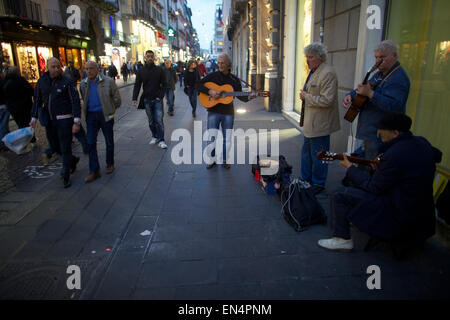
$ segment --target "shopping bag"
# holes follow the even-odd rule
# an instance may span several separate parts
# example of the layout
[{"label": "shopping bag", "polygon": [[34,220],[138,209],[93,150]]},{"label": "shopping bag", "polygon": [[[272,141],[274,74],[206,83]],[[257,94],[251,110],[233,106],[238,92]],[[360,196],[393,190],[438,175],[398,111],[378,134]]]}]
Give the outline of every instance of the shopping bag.
[{"label": "shopping bag", "polygon": [[2,140],[4,142],[5,146],[17,154],[22,154],[28,152],[27,147],[34,135],[34,129],[31,127],[26,127],[21,129],[16,130],[4,136]]}]

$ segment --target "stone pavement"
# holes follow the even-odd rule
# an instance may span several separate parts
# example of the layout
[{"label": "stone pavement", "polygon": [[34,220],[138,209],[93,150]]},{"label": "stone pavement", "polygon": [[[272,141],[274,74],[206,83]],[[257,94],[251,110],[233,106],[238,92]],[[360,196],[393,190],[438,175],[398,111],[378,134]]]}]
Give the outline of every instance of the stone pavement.
[{"label": "stone pavement", "polygon": [[[57,175],[52,175],[58,167],[58,161],[40,172],[48,178],[27,178],[0,197],[0,298],[20,299],[257,299],[449,299],[450,253],[431,238],[420,252],[404,260],[396,260],[390,252],[381,248],[363,253],[364,236],[356,232],[356,248],[350,253],[325,251],[317,246],[317,240],[331,235],[329,226],[317,225],[301,233],[296,232],[281,218],[279,197],[266,195],[252,178],[250,165],[233,165],[229,171],[219,166],[207,171],[204,165],[189,164],[175,165],[171,159],[172,150],[179,141],[171,142],[171,133],[179,127],[193,132],[194,124],[187,98],[179,86],[176,93],[174,117],[165,116],[167,151],[147,144],[151,137],[145,111],[130,109],[132,87],[123,88],[123,108],[128,111],[115,121],[115,151],[116,171],[111,175],[104,175],[105,149],[103,139],[99,134],[99,150],[103,177],[90,184],[83,183],[88,171],[88,158],[83,156],[73,178],[72,188],[63,189]],[[300,131],[281,115],[264,112],[262,97],[245,104],[238,101],[235,105],[248,109],[247,114],[236,114],[235,128],[280,129],[280,152],[294,168],[294,177],[299,174],[302,140]],[[78,265],[81,269],[81,290],[67,290],[67,265]],[[381,290],[369,290],[366,285],[369,265],[378,265],[381,271]],[[327,192],[338,186],[344,170],[335,162],[330,165]],[[197,118],[206,129],[206,111],[198,105]],[[317,197],[329,215],[327,193]]]}]

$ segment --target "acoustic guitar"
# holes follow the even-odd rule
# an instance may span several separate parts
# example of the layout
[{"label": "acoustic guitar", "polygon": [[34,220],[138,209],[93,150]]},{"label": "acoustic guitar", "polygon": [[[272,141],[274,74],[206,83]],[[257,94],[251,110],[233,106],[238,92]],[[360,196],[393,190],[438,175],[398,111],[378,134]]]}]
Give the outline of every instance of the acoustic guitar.
[{"label": "acoustic guitar", "polygon": [[[218,104],[228,104],[232,102],[235,96],[250,96],[254,92],[235,92],[232,86],[228,84],[222,85],[218,85],[212,82],[207,82],[203,85],[209,89],[212,89],[216,91],[221,92],[221,97],[217,99],[212,97],[207,94],[200,92],[200,102],[205,108],[209,108],[213,107]],[[270,92],[266,91],[255,92],[257,96],[270,97]]]},{"label": "acoustic guitar", "polygon": [[[356,117],[359,113],[366,103],[368,99],[368,97],[359,94],[355,94],[357,95],[353,98],[351,105],[347,111],[344,117],[344,119],[350,122],[353,122]],[[383,62],[382,59],[379,63],[374,65],[367,73],[364,79],[362,84],[367,84],[370,74],[376,70],[381,64]]]},{"label": "acoustic guitar", "polygon": [[[344,160],[344,155],[342,154],[332,153],[328,151],[323,150],[317,153],[317,158],[322,161],[325,162],[330,162],[336,160]],[[381,155],[379,155],[373,160],[365,159],[356,157],[348,156],[347,157],[347,158],[350,162],[369,166],[375,165],[375,167],[378,165],[381,157]]]}]

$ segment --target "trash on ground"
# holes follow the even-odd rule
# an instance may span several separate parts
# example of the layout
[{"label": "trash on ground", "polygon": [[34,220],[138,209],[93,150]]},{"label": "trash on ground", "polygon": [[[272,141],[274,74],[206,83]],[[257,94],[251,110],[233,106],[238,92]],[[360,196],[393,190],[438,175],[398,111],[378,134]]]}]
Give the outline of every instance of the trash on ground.
[{"label": "trash on ground", "polygon": [[151,235],[151,231],[147,230],[143,231],[145,232],[140,233],[141,236],[146,236]]}]

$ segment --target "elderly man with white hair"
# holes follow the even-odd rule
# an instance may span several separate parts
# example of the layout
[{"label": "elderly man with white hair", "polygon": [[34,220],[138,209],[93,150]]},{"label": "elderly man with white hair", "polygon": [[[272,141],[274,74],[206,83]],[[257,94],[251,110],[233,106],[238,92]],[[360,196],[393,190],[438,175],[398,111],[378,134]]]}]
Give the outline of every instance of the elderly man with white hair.
[{"label": "elderly man with white hair", "polygon": [[377,135],[376,125],[386,112],[398,112],[405,113],[406,109],[406,104],[410,87],[410,82],[408,76],[398,61],[397,44],[391,40],[384,40],[374,50],[375,59],[377,64],[382,61],[378,68],[379,71],[370,78],[367,84],[359,84],[357,88],[346,95],[343,102],[344,107],[348,108],[357,94],[368,97],[367,102],[359,114],[359,118],[357,127],[356,138],[362,140],[362,144],[363,154],[356,154],[369,159],[375,159],[379,152],[379,148],[382,144],[381,140]]},{"label": "elderly man with white hair", "polygon": [[[230,169],[230,159],[228,159],[231,143],[231,130],[234,124],[234,107],[233,102],[227,104],[219,103],[213,107],[207,109],[208,113],[207,128],[212,131],[222,128],[223,142],[223,159],[216,159],[216,151],[215,137],[213,137],[214,149],[211,153],[212,158],[211,163],[207,164],[206,168],[209,169],[213,168],[218,163],[222,163],[223,168]],[[197,83],[197,89],[201,92],[206,94],[214,98],[221,98],[221,92],[205,87],[205,82],[212,82],[220,86],[227,84],[232,85],[234,92],[242,91],[242,87],[240,79],[231,74],[231,67],[232,65],[230,56],[226,54],[221,54],[218,58],[218,63],[219,71],[215,72],[209,74]],[[256,96],[253,92],[250,96],[237,96],[242,101],[247,102]]]},{"label": "elderly man with white hair", "polygon": [[312,185],[312,189],[315,194],[319,193],[324,190],[328,171],[328,165],[320,161],[316,155],[322,150],[329,150],[330,146],[330,134],[340,129],[338,102],[338,83],[336,74],[333,68],[326,63],[327,55],[326,48],[320,43],[313,43],[304,48],[304,52],[310,73],[307,78],[303,89],[300,93],[300,97],[302,104],[304,118],[300,120],[300,125],[303,131],[304,137],[304,142],[301,154],[301,178],[307,181]]}]

